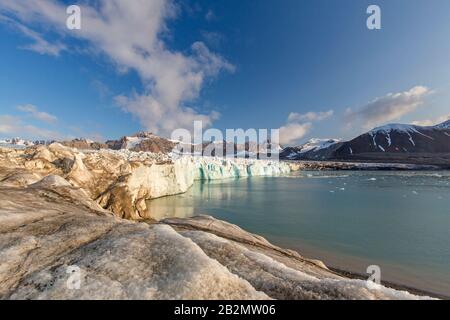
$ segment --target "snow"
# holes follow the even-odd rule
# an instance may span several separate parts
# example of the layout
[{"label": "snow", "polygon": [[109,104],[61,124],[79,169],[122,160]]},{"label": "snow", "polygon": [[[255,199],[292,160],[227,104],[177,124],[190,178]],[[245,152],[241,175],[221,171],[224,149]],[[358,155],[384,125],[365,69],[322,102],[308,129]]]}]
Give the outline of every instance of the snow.
[{"label": "snow", "polygon": [[3,146],[15,148],[15,147],[22,148],[29,146],[33,146],[34,144],[33,142],[28,140],[23,139],[16,137],[18,138],[6,139],[0,140],[0,145],[4,145]]},{"label": "snow", "polygon": [[[432,140],[434,140],[433,138],[419,131],[419,129],[423,129],[428,127],[423,127],[411,125],[403,124],[390,124],[384,126],[378,127],[370,131],[369,133],[373,138],[378,134],[384,134],[388,140],[390,146],[391,141],[390,134],[392,132],[397,132],[405,134],[408,134],[413,145],[415,145],[414,142],[411,137],[410,133],[414,133],[419,134],[428,138]],[[375,138],[374,140],[374,144],[376,147]]]},{"label": "snow", "polygon": [[315,138],[311,139],[306,143],[297,148],[301,149],[300,153],[303,153],[311,151],[316,151],[327,148],[341,141],[339,140],[341,139],[320,139]]},{"label": "snow", "polygon": [[415,145],[415,143],[412,137],[409,132],[407,133],[409,137],[409,140],[414,147]]},{"label": "snow", "polygon": [[373,142],[373,144],[376,148],[377,147],[376,138],[377,133],[375,133],[371,131],[370,130],[369,134],[372,138]]},{"label": "snow", "polygon": [[388,146],[391,146],[392,142],[389,132],[386,137],[388,144]]},{"label": "snow", "polygon": [[[450,129],[450,119],[442,123],[435,126],[434,128],[441,129]],[[448,135],[447,132],[446,134]]]},{"label": "snow", "polygon": [[287,158],[292,159],[299,155],[304,154],[308,152],[315,151],[317,151],[328,148],[333,145],[340,142],[342,140],[338,139],[322,139],[314,138],[312,139],[311,139],[305,143],[296,147],[295,148],[296,151],[291,152],[287,157]]},{"label": "snow", "polygon": [[416,126],[412,125],[402,124],[389,124],[387,125],[375,128],[369,132],[374,134],[383,133],[387,134],[393,131],[406,133],[407,132],[417,132]]},{"label": "snow", "polygon": [[145,138],[133,137],[126,137],[126,141],[127,141],[126,145],[126,149],[130,149],[134,148],[141,143],[144,139]]}]

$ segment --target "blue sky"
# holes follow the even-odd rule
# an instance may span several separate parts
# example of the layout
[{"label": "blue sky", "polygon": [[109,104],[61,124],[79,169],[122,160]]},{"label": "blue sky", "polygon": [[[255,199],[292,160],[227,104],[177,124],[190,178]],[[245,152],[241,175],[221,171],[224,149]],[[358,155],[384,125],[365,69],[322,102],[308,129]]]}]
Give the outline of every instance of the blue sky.
[{"label": "blue sky", "polygon": [[[392,122],[427,124],[446,120],[450,112],[450,2],[446,0],[398,0],[392,1],[336,0],[250,0],[184,1],[152,0],[137,2],[116,0],[78,1],[82,9],[82,30],[66,30],[65,25],[65,8],[74,1],[29,0],[25,1],[0,0],[0,137],[22,136],[30,138],[51,138],[89,137],[96,139],[116,138],[143,129],[167,136],[175,128],[185,127],[189,129],[193,120],[201,119],[206,124],[222,130],[229,128],[281,128],[285,144],[297,144],[312,137],[327,138],[350,138],[372,127]],[[366,9],[371,4],[379,5],[382,13],[382,30],[368,30],[366,26]]]}]

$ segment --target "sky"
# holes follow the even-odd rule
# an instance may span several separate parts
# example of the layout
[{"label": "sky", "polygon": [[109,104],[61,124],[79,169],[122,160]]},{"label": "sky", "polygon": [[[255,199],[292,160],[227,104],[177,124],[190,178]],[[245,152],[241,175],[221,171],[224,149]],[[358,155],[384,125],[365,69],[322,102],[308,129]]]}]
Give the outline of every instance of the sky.
[{"label": "sky", "polygon": [[[281,0],[217,0],[213,1],[185,0],[86,0],[82,1],[24,0],[0,0],[0,138],[19,137],[34,139],[68,139],[80,137],[103,141],[145,130],[168,137],[178,128],[192,129],[194,120],[201,120],[204,126],[221,129],[280,129],[281,143],[288,145],[299,144],[311,138],[333,138],[350,139],[372,128],[389,123],[412,123],[420,125],[430,125],[448,120],[450,112],[450,2],[446,0]],[[368,5],[377,4],[381,10],[381,30],[369,30],[366,25]],[[74,4],[81,8],[81,30],[69,30],[66,25],[68,6]]]}]

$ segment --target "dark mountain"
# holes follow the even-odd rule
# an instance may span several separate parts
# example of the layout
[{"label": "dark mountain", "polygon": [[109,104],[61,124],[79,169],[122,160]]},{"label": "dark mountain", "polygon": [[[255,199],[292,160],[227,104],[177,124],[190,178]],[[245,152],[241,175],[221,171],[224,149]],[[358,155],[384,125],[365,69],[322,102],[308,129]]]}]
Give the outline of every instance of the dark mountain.
[{"label": "dark mountain", "polygon": [[394,124],[388,125],[374,129],[350,141],[344,143],[333,155],[337,158],[345,158],[360,154],[381,153],[395,154],[426,153],[450,153],[450,134],[449,121],[436,126],[426,127],[412,125]]},{"label": "dark mountain", "polygon": [[293,147],[288,147],[283,149],[280,153],[280,158],[289,160],[304,159],[310,159],[319,160],[326,159],[330,156],[330,152],[334,151],[337,147],[341,145],[340,140],[336,139],[312,139],[307,142],[299,146]]},{"label": "dark mountain", "polygon": [[450,165],[450,120],[435,126],[421,126],[401,124],[392,124],[376,128],[349,141],[332,144],[325,148],[314,149],[307,152],[301,152],[294,153],[295,149],[284,150],[282,154],[284,159],[297,160],[335,160],[358,161],[398,162],[428,164]]}]

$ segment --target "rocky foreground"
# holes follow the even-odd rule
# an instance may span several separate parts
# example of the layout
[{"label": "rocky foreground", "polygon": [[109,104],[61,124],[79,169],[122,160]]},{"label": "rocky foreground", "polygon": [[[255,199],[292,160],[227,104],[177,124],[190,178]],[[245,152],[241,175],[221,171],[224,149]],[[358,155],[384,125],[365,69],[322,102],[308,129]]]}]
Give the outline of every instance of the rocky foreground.
[{"label": "rocky foreground", "polygon": [[[172,160],[158,155],[146,153],[123,153],[100,151],[85,153],[56,144],[47,147],[35,147],[24,150],[0,149],[0,298],[5,299],[416,299],[423,298],[364,281],[347,279],[327,269],[321,262],[304,258],[295,252],[278,248],[260,237],[249,233],[235,226],[208,216],[199,216],[187,219],[167,219],[159,222],[153,221],[145,206],[145,199],[184,192],[195,179],[242,175],[265,175],[282,173],[287,167],[266,163],[241,162],[233,163],[205,160],[209,163],[196,163],[189,159]],[[73,267],[80,271],[80,288],[74,288],[70,283]]]}]

